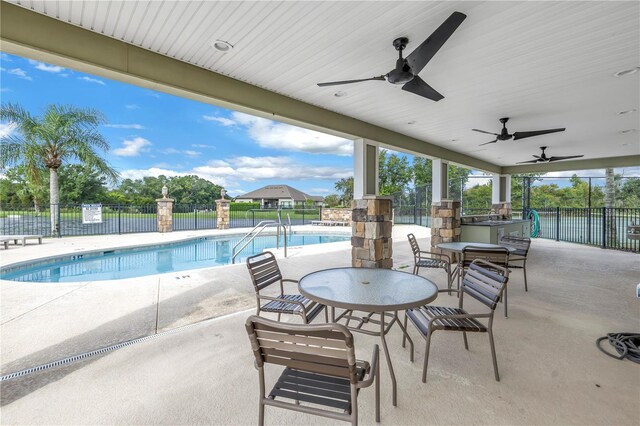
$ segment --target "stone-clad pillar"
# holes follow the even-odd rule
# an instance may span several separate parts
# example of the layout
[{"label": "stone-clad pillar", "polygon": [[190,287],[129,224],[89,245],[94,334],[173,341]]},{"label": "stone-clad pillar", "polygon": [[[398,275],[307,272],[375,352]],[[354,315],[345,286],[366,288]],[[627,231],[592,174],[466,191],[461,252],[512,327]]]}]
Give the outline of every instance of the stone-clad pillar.
[{"label": "stone-clad pillar", "polygon": [[494,175],[493,178],[492,205],[492,211],[496,214],[500,215],[503,219],[512,220],[511,190],[511,186],[510,175]]},{"label": "stone-clad pillar", "polygon": [[392,197],[365,196],[364,198],[352,201],[352,267],[391,269],[393,265],[392,254]]},{"label": "stone-clad pillar", "polygon": [[221,191],[221,199],[216,200],[217,229],[229,229],[230,223],[230,200],[225,199],[226,192],[223,188]]},{"label": "stone-clad pillar", "polygon": [[167,197],[168,193],[168,189],[165,185],[162,189],[163,198],[156,199],[157,205],[157,231],[161,233],[172,232],[172,213],[173,205],[175,200]]},{"label": "stone-clad pillar", "polygon": [[432,251],[440,253],[443,251],[436,248],[437,244],[448,242],[460,241],[461,225],[460,215],[461,205],[460,201],[447,200],[443,200],[438,203],[432,203],[431,214],[432,218],[431,231],[431,245]]}]

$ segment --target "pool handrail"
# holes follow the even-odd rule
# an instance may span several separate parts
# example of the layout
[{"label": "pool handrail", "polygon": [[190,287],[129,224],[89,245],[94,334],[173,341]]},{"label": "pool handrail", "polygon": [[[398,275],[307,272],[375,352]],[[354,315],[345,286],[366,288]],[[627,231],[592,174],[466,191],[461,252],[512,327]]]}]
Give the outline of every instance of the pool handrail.
[{"label": "pool handrail", "polygon": [[[257,225],[234,245],[232,249],[232,264],[235,264],[235,258],[263,231],[268,227],[273,226],[277,226],[276,244],[276,248],[279,249],[280,241],[280,229],[282,228],[284,235],[284,257],[287,258],[287,232],[286,228],[283,224],[273,220],[264,220]],[[237,252],[236,249],[244,240],[248,240],[241,247]],[[257,232],[253,233],[257,230]]]}]

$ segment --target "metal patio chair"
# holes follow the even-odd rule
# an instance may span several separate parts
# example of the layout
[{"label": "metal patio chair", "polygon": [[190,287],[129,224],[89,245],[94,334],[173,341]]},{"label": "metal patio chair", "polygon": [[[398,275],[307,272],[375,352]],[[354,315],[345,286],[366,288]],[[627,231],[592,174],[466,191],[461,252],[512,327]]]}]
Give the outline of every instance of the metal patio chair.
[{"label": "metal patio chair", "polygon": [[[357,400],[360,389],[371,386],[375,381],[375,410],[376,422],[380,422],[380,411],[379,398],[380,391],[379,376],[379,345],[374,346],[371,362],[356,361],[353,336],[347,328],[339,324],[299,325],[282,323],[251,315],[246,322],[246,328],[255,358],[255,365],[259,373],[260,398],[259,407],[259,426],[264,425],[264,410],[267,405],[349,422],[353,425],[358,425],[358,407]],[[276,364],[285,367],[271,391],[266,395],[264,364]]]},{"label": "metal patio chair", "polygon": [[[463,250],[460,261],[461,272],[458,277],[460,281],[463,277],[464,273],[475,260],[484,260],[503,269],[508,269],[510,257],[510,251],[506,248],[487,248],[470,246],[466,246]],[[508,318],[508,289],[505,287],[502,299],[504,306],[504,316]]]},{"label": "metal patio chair", "polygon": [[[451,260],[449,256],[445,254],[421,250],[414,235],[412,233],[407,235],[414,257],[414,263],[413,274],[418,275],[420,268],[440,268],[445,270],[447,274],[447,288],[451,289],[452,284],[451,275]],[[428,258],[426,255],[432,256]]]},{"label": "metal patio chair", "polygon": [[[284,279],[283,278],[275,257],[272,253],[267,251],[247,258],[247,265],[253,284],[255,292],[257,304],[257,315],[263,312],[277,313],[279,322],[282,314],[299,315],[305,324],[309,323],[323,310],[325,310],[325,321],[328,322],[328,314],[325,306],[310,300],[299,294],[284,294],[284,282],[298,283],[298,280]],[[278,281],[280,288],[280,294],[274,297],[261,294],[260,292]]]},{"label": "metal patio chair", "polygon": [[[509,270],[500,266],[477,258],[468,267],[459,290],[451,290],[459,293],[459,308],[439,307],[427,305],[405,311],[405,328],[409,319],[426,341],[426,346],[422,377],[422,382],[426,382],[427,371],[431,337],[435,330],[462,331],[465,347],[468,351],[467,332],[488,332],[495,377],[496,381],[500,381],[495,350],[492,328],[495,309],[507,285]],[[470,313],[462,308],[465,294],[475,299],[489,307],[490,311],[482,313]],[[487,325],[483,324],[479,319],[488,319]],[[405,339],[403,338],[403,347],[405,347]],[[447,290],[438,290],[442,292]]]},{"label": "metal patio chair", "polygon": [[531,243],[531,239],[527,237],[507,236],[503,236],[498,243],[501,245],[515,248],[516,252],[511,252],[509,256],[509,269],[523,269],[525,291],[528,291],[527,283],[526,264],[528,253]]}]

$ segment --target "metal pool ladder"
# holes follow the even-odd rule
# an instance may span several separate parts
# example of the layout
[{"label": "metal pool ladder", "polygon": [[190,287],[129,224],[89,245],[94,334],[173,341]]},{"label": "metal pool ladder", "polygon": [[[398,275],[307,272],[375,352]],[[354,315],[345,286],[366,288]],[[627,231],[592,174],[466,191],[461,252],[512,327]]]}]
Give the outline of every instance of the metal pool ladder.
[{"label": "metal pool ladder", "polygon": [[[277,227],[277,235],[276,248],[279,249],[281,228],[284,236],[284,256],[287,257],[287,227],[278,221],[272,220],[264,220],[258,224],[235,244],[232,249],[232,264],[234,264],[237,256],[258,236],[268,227]],[[244,242],[244,243],[237,251],[236,249]]]}]

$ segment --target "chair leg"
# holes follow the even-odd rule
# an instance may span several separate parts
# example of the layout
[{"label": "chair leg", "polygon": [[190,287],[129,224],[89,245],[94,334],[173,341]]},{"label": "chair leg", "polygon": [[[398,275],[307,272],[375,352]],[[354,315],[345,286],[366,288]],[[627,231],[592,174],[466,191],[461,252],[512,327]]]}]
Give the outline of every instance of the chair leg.
[{"label": "chair leg", "polygon": [[329,318],[328,311],[329,309],[326,305],[324,309],[325,311],[325,322],[328,323],[329,323]]},{"label": "chair leg", "polygon": [[526,293],[528,291],[527,282],[526,265],[526,258],[523,262],[523,271],[524,279],[525,289]]},{"label": "chair leg", "polygon": [[264,424],[264,418],[265,404],[261,401],[260,400],[259,407],[259,417],[258,424],[259,426],[263,426]]},{"label": "chair leg", "polygon": [[422,381],[424,383],[426,383],[427,374],[428,362],[430,347],[431,334],[432,334],[430,329],[426,337],[426,342],[424,360],[423,368]]},{"label": "chair leg", "polygon": [[281,319],[281,313],[278,313],[277,320],[279,323]]},{"label": "chair leg", "polygon": [[500,381],[497,363],[494,341],[493,337],[492,330],[493,329],[489,328],[488,332],[491,350],[493,364],[495,377],[496,381]]},{"label": "chair leg", "polygon": [[448,279],[447,283],[449,292],[448,293],[449,297],[451,294],[452,282],[451,269],[450,265],[447,265],[446,269],[447,275],[447,279]]},{"label": "chair leg", "polygon": [[467,337],[466,332],[463,331],[463,335],[464,345],[466,350],[469,350],[468,345]]},{"label": "chair leg", "polygon": [[504,293],[504,299],[503,297],[504,305],[504,314],[505,318],[508,318],[508,304],[507,291],[507,287],[505,284],[503,295]]}]

